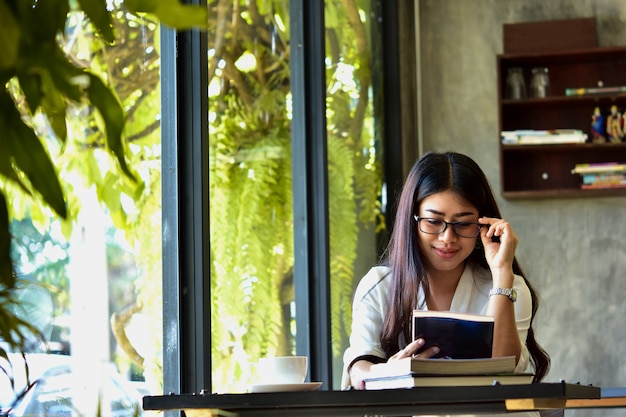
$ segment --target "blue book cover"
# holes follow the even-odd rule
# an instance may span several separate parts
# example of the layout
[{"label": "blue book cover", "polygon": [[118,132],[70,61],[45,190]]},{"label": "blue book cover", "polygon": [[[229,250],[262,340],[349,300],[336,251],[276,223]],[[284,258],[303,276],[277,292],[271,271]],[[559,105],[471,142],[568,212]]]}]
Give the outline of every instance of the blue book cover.
[{"label": "blue book cover", "polygon": [[437,357],[443,357],[457,359],[490,358],[492,353],[494,321],[493,317],[478,315],[450,312],[419,310],[415,310],[413,314],[413,340],[422,337],[425,341],[424,349],[433,346],[438,346],[440,351]]}]

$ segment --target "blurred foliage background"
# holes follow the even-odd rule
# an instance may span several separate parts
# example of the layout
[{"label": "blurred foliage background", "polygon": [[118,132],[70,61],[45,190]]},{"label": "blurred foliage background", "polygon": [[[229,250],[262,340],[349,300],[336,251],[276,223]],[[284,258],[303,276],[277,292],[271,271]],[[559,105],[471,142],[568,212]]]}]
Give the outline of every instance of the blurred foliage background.
[{"label": "blurred foliage background", "polygon": [[[33,282],[52,293],[56,315],[61,315],[69,309],[67,267],[67,242],[89,192],[94,193],[113,226],[124,232],[126,241],[139,250],[137,260],[143,279],[160,279],[161,251],[153,242],[160,242],[160,113],[158,37],[160,21],[177,30],[207,27],[207,9],[199,6],[185,5],[176,0],[133,0],[119,1],[89,0],[50,0],[42,1],[0,0],[0,79],[0,203],[0,357],[6,358],[6,352],[32,350],[45,335],[43,331],[24,317],[23,289]],[[108,257],[113,268],[125,258],[122,251],[109,244]],[[160,294],[149,294],[147,304],[160,309]],[[119,309],[127,300],[118,293],[113,298]],[[138,305],[144,303],[138,291],[131,299]],[[157,240],[149,231],[159,233]]]},{"label": "blurred foliage background", "polygon": [[[113,332],[132,363],[160,379],[160,322],[153,323],[153,352],[139,352],[119,329],[138,311],[153,317],[161,317],[161,249],[160,245],[161,175],[159,22],[176,29],[201,28],[208,35],[210,187],[212,354],[215,389],[223,392],[244,390],[258,356],[294,354],[293,227],[291,167],[291,119],[289,1],[280,0],[211,0],[206,7],[186,6],[174,0],[128,0],[109,3],[102,0],[48,0],[44,1],[0,0],[0,45],[6,53],[0,55],[0,167],[0,338],[19,351],[32,328],[9,308],[16,300],[13,290],[19,286],[14,267],[15,258],[33,266],[28,278],[54,289],[54,301],[59,311],[68,308],[66,263],[67,242],[83,204],[82,192],[94,192],[114,227],[122,231],[135,252],[135,259],[124,261],[124,248],[109,246],[109,264],[128,262],[137,266],[136,275],[130,277],[135,289],[133,297],[118,292],[111,307]],[[378,21],[369,0],[329,0],[325,1],[328,154],[333,355],[339,363],[348,337],[355,270],[358,263],[372,264],[376,259],[362,258],[363,246],[374,245],[361,239],[363,229],[375,236],[385,230],[381,206],[382,160],[374,85],[380,64],[375,53]],[[45,244],[55,246],[58,257],[35,260]],[[47,231],[57,221],[57,234]]]}]

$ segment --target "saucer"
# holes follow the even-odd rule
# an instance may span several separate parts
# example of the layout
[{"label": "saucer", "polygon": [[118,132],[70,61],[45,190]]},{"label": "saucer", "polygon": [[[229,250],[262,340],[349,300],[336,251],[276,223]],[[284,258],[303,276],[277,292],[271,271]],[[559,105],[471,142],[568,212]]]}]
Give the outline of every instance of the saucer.
[{"label": "saucer", "polygon": [[251,392],[256,393],[279,392],[307,391],[313,391],[318,389],[322,384],[322,382],[307,382],[303,383],[283,384],[258,384],[252,385]]}]

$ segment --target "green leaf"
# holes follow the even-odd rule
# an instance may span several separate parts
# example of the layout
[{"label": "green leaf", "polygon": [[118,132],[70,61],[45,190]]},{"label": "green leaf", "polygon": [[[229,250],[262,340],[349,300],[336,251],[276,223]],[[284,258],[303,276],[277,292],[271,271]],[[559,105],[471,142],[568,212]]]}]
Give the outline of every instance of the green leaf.
[{"label": "green leaf", "polygon": [[115,36],[113,30],[113,24],[111,15],[107,9],[106,1],[102,0],[78,0],[81,8],[89,18],[92,24],[97,31],[107,43],[112,44],[115,40]]},{"label": "green leaf", "polygon": [[132,13],[148,13],[157,16],[160,22],[167,26],[180,30],[195,28],[208,28],[208,8],[197,5],[187,5],[180,2],[180,0],[127,0],[123,3]]},{"label": "green leaf", "polygon": [[[55,50],[46,57],[47,65],[43,66],[38,65],[39,68],[44,68],[49,72],[55,88],[69,99],[75,102],[80,102],[82,98],[82,90],[81,85],[89,82],[88,77],[83,74],[84,69],[76,67],[70,63],[61,49],[55,45]],[[85,82],[81,84],[80,80],[84,78]],[[41,82],[47,82],[46,77]]]},{"label": "green leaf", "polygon": [[[0,175],[4,176],[15,183],[27,194],[31,194],[28,189],[20,179],[18,174],[13,167],[11,161],[9,152],[5,150],[6,146],[3,147],[4,141],[0,141]],[[1,123],[0,125],[0,129],[2,129]]]},{"label": "green leaf", "polygon": [[124,113],[121,105],[112,91],[108,89],[101,79],[91,73],[85,72],[90,78],[90,83],[86,90],[90,101],[98,110],[104,121],[106,129],[106,136],[107,148],[115,155],[122,170],[126,175],[134,181],[137,181],[136,176],[131,172],[126,160],[124,144],[122,140],[122,134],[125,122]]},{"label": "green leaf", "polygon": [[[19,176],[19,175],[15,169],[11,158],[12,154],[9,148],[8,141],[0,137],[0,175],[1,175],[12,181],[16,184],[27,194],[32,195],[30,191],[22,181]],[[0,115],[0,132],[8,132],[9,126],[5,112]],[[12,106],[13,106],[13,102],[12,101],[5,103]]]},{"label": "green leaf", "polygon": [[8,6],[5,1],[0,1],[0,49],[3,53],[0,53],[0,69],[14,67],[16,63],[18,54],[21,34],[19,26],[12,11]]},{"label": "green leaf", "polygon": [[83,76],[83,69],[75,66],[70,62],[65,54],[58,44],[53,44],[22,52],[20,58],[21,62],[20,70],[17,74],[33,114],[43,98],[52,91],[59,90],[55,94],[61,94],[75,102],[80,102],[82,98],[81,83],[76,79],[84,78],[83,85],[88,83],[88,77]]},{"label": "green leaf", "polygon": [[30,127],[21,122],[15,128],[14,132],[8,132],[7,138],[11,143],[13,157],[16,165],[20,170],[24,172],[29,179],[34,189],[40,193],[46,203],[62,218],[66,218],[67,212],[64,196],[60,183],[52,162],[38,138]]},{"label": "green leaf", "polygon": [[46,116],[57,137],[64,142],[67,136],[67,127],[66,123],[67,105],[62,92],[57,89],[55,84],[52,80],[50,75],[47,71],[42,74],[41,80],[42,78],[41,90],[43,97],[41,104],[42,109]]},{"label": "green leaf", "polygon": [[[65,143],[67,132],[66,118],[67,102],[65,98],[78,102],[82,99],[80,83],[75,79],[82,74],[83,70],[72,65],[56,44],[48,48],[41,48],[35,52],[28,51],[22,54],[23,68],[16,74],[32,114],[36,113],[39,108],[46,114],[48,121],[58,139]],[[88,78],[83,76],[87,83]]]},{"label": "green leaf", "polygon": [[10,255],[11,251],[11,236],[9,228],[9,222],[8,209],[4,195],[0,190],[0,283],[6,288],[12,288],[15,283],[15,277],[13,273],[13,267],[12,260]]},{"label": "green leaf", "polygon": [[63,193],[54,167],[46,151],[33,130],[24,123],[11,98],[4,90],[0,95],[0,107],[4,112],[0,126],[5,125],[6,129],[3,140],[6,144],[8,151],[18,169],[22,171],[29,179],[33,188],[39,192],[46,202],[60,217],[65,218],[67,214],[67,209]]}]

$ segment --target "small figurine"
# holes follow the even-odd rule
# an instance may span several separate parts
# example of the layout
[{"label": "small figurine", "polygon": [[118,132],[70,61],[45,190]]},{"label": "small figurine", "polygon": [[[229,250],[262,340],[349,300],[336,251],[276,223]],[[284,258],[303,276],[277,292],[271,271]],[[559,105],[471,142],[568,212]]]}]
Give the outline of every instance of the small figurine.
[{"label": "small figurine", "polygon": [[614,143],[623,141],[624,137],[622,115],[620,114],[616,105],[612,105],[610,109],[610,114],[607,119],[607,136],[609,141]]},{"label": "small figurine", "polygon": [[591,130],[592,136],[592,143],[606,143],[606,130],[605,119],[600,110],[599,107],[595,107],[594,112],[592,116]]}]

